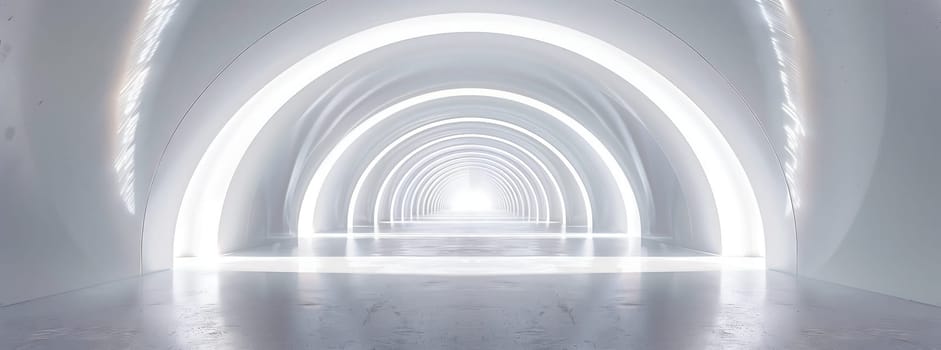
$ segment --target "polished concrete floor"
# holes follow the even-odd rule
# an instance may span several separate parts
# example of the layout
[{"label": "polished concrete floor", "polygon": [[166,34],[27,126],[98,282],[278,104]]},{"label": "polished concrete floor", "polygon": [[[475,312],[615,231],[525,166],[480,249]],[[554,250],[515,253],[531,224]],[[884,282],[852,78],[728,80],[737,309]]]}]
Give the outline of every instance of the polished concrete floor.
[{"label": "polished concrete floor", "polygon": [[[270,259],[302,265],[325,259],[352,259],[353,264],[328,272],[312,268],[311,272],[240,271],[220,265],[194,264],[203,268],[188,268],[184,261],[178,269],[112,283],[11,306],[0,309],[0,349],[941,349],[941,309],[827,283],[798,279],[784,274],[718,264],[692,272],[680,269],[676,271],[607,273],[592,269],[579,273],[529,271],[526,260],[551,259],[557,261],[595,259],[648,259],[708,265],[708,259],[721,259],[670,247],[657,242],[640,242],[640,249],[628,240],[593,239],[592,249],[581,249],[590,242],[539,238],[513,238],[502,243],[433,237],[419,240],[312,240],[293,247],[283,241],[222,259]],[[448,273],[449,264],[464,264],[469,256],[472,264],[489,259],[513,259],[518,274],[488,274],[486,269]],[[421,265],[362,274],[356,264],[375,258],[386,264],[414,264],[416,258],[436,273],[422,274]],[[605,256],[627,250],[636,255],[625,257]],[[353,250],[355,257],[339,254]],[[434,245],[443,247],[436,255]]]}]

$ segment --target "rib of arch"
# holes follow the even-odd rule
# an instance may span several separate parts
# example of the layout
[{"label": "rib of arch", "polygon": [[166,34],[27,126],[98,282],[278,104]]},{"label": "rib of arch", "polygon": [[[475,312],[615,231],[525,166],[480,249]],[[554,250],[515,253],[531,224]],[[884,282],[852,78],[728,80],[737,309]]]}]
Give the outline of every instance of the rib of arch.
[{"label": "rib of arch", "polygon": [[[583,180],[571,162],[556,148],[549,142],[532,132],[515,124],[500,120],[478,117],[460,117],[432,122],[414,129],[399,137],[388,145],[373,158],[360,176],[354,187],[348,209],[348,213],[352,213],[356,207],[359,196],[366,179],[372,171],[393,148],[412,137],[425,131],[450,124],[467,123],[478,123],[494,125],[518,132],[535,141],[551,152],[564,166],[566,170],[574,179],[582,196],[583,204],[586,209],[587,230],[591,232],[592,222],[591,200]],[[327,174],[333,166],[329,163],[321,164],[308,187],[301,205],[301,215],[299,222],[312,222],[314,209],[319,197],[320,190],[324,184]],[[418,100],[424,100],[426,95],[422,95],[392,106],[387,109],[376,114],[373,118],[382,118],[387,115],[393,115],[385,112],[398,110],[400,106],[409,105]],[[628,232],[639,232],[639,212],[631,190],[629,196],[632,200],[634,211],[633,221],[637,226],[629,227],[638,230]],[[619,169],[609,165],[608,170],[612,172],[612,176],[618,175],[625,176]],[[312,231],[304,231],[299,228],[299,235],[306,237],[314,235]],[[329,157],[335,152],[340,153],[344,151],[335,147],[327,157],[338,160],[339,156]],[[352,216],[348,216],[347,227],[352,225]],[[366,121],[361,125],[374,125]],[[348,144],[341,141],[341,145]]]},{"label": "rib of arch", "polygon": [[[597,137],[574,119],[561,111],[543,102],[518,94],[501,90],[473,88],[461,88],[435,91],[412,97],[388,107],[371,116],[355,127],[332,148],[315,172],[305,190],[298,219],[298,236],[309,237],[314,234],[313,221],[320,194],[330,173],[345,151],[368,131],[380,123],[410,108],[433,101],[450,98],[471,96],[494,98],[519,103],[538,110],[564,124],[592,148],[604,164],[607,171],[616,183],[625,211],[624,219],[627,232],[639,235],[643,230],[636,198],[627,178],[614,156]],[[430,128],[463,121],[489,123],[514,130],[535,140],[557,155],[562,154],[553,145],[529,130],[508,122],[491,119],[479,118],[475,120],[468,118],[454,118],[428,124],[410,131],[388,145],[369,163],[363,173],[368,174],[393,147],[404,140]],[[582,192],[588,193],[584,184],[572,164],[566,161],[565,165],[579,183]],[[358,197],[362,184],[358,182],[353,192],[353,198]],[[593,218],[587,217],[588,232],[592,230]],[[589,207],[591,202],[586,202],[584,206]]]},{"label": "rib of arch", "polygon": [[[378,206],[382,199],[385,193],[385,189],[392,176],[411,158],[423,150],[436,144],[453,140],[465,138],[478,138],[486,140],[495,141],[511,147],[523,154],[539,166],[540,170],[545,173],[550,181],[555,192],[556,198],[559,198],[561,202],[561,211],[560,216],[564,227],[566,212],[565,199],[558,181],[546,165],[537,157],[533,153],[521,146],[511,141],[502,138],[489,135],[479,134],[464,134],[443,137],[425,144],[405,156],[402,161],[396,164],[383,180],[378,191],[374,220],[378,220]],[[403,176],[394,188],[392,195],[391,203],[396,203],[397,197],[405,178],[414,170],[410,168]],[[394,217],[394,207],[390,207],[389,217]],[[475,145],[479,147],[485,147],[480,145]]]},{"label": "rib of arch", "polygon": [[[570,28],[542,20],[512,15],[485,13],[451,13],[410,18],[376,26],[337,41],[305,57],[278,75],[246,101],[217,134],[199,161],[184,193],[177,219],[174,244],[175,255],[218,255],[218,235],[223,206],[228,188],[240,161],[260,131],[279,109],[305,86],[341,64],[375,49],[414,38],[453,33],[486,33],[512,36],[538,41],[565,49],[597,63],[636,88],[664,113],[685,139],[701,165],[715,198],[720,231],[723,255],[746,255],[764,252],[764,230],[754,191],[742,165],[729,144],[718,129],[699,107],[674,84],[637,58],[602,40]],[[298,231],[312,223],[299,221]],[[309,219],[305,212],[300,218]]]},{"label": "rib of arch", "polygon": [[[431,214],[441,210],[443,206],[442,201],[446,191],[448,190],[447,186],[463,177],[469,176],[472,171],[489,171],[492,175],[500,176],[500,170],[492,168],[486,164],[469,164],[461,165],[462,169],[457,167],[455,174],[445,175],[440,176],[437,184],[431,186],[422,193],[424,199],[420,205],[415,207],[415,218],[421,218],[421,216]],[[533,223],[539,223],[541,222],[532,216],[532,209],[526,208],[532,204],[523,202],[517,199],[516,201],[518,209],[508,211],[523,221]],[[509,188],[513,195],[518,195],[516,190]],[[474,222],[474,220],[469,220],[468,223]]]},{"label": "rib of arch", "polygon": [[528,204],[518,199],[520,195],[517,190],[512,187],[509,182],[500,171],[489,167],[478,164],[472,165],[462,165],[454,166],[427,181],[428,187],[419,195],[426,200],[422,201],[422,209],[413,211],[409,220],[413,220],[423,215],[427,214],[432,205],[431,203],[444,187],[450,183],[459,179],[461,175],[466,175],[469,170],[473,170],[478,171],[491,180],[495,184],[499,186],[512,213],[522,216],[523,212],[527,211]]},{"label": "rib of arch", "polygon": [[[549,197],[544,185],[533,170],[520,159],[502,150],[482,145],[457,145],[438,150],[419,160],[414,167],[409,170],[413,170],[422,164],[428,164],[416,174],[415,178],[421,177],[425,174],[439,171],[439,168],[456,162],[467,161],[483,161],[513,172],[515,178],[524,186],[534,199],[537,204],[532,207],[528,216],[534,217],[536,221],[551,221],[551,206]],[[376,201],[374,212],[374,223],[378,212],[380,203]],[[397,202],[393,199],[390,203],[390,212],[395,212],[394,208]],[[395,223],[395,215],[389,217],[391,225]],[[400,218],[405,216],[401,214],[406,206],[400,206]],[[406,198],[413,190],[406,190]],[[410,171],[400,180],[405,181]],[[501,155],[497,156],[493,153]]]},{"label": "rib of arch", "polygon": [[511,212],[517,215],[526,217],[529,221],[538,221],[534,210],[536,198],[532,192],[527,193],[519,185],[514,185],[512,179],[506,169],[492,167],[493,164],[479,159],[465,161],[453,161],[438,172],[428,174],[425,187],[416,187],[412,202],[406,205],[410,206],[409,220],[420,215],[428,214],[434,208],[448,176],[455,176],[450,170],[488,169],[488,172],[499,176],[501,186],[505,188],[504,194],[513,196],[508,198],[514,204],[514,208]]},{"label": "rib of arch", "polygon": [[[412,151],[398,162],[384,177],[377,193],[375,205],[373,212],[373,223],[378,222],[381,211],[380,207],[390,180],[396,175],[401,167],[417,154],[427,148],[443,142],[456,140],[480,138],[480,139],[497,141],[514,148],[536,164],[550,181],[553,186],[555,198],[560,202],[560,220],[565,223],[565,199],[557,180],[541,160],[519,145],[504,139],[487,135],[473,134],[450,135],[427,143]],[[522,159],[504,150],[491,146],[476,144],[464,144],[445,147],[428,154],[420,159],[402,175],[393,190],[389,208],[390,225],[395,225],[395,207],[398,197],[404,183],[416,169],[428,159],[457,150],[480,150],[499,154],[513,162],[520,164],[535,181],[543,198],[544,217],[547,222],[552,220],[551,205],[549,201],[550,196],[545,185],[534,170]],[[404,207],[400,207],[399,217],[404,217]]]}]

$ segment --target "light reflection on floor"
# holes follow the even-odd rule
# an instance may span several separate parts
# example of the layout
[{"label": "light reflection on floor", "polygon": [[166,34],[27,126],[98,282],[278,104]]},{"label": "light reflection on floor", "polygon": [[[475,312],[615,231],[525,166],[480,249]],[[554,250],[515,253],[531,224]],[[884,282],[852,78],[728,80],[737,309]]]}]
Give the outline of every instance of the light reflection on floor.
[{"label": "light reflection on floor", "polygon": [[713,271],[737,271],[764,270],[764,258],[739,258],[714,256],[652,240],[620,236],[600,237],[560,238],[556,236],[494,235],[486,237],[464,236],[448,236],[443,234],[404,237],[360,238],[334,237],[279,241],[253,249],[215,258],[178,258],[174,268],[180,271],[224,271],[395,274],[426,275],[508,275]]},{"label": "light reflection on floor", "polygon": [[274,242],[214,260],[180,259],[176,269],[98,286],[0,309],[0,349],[495,349],[707,349],[932,349],[940,345],[941,309],[827,283],[806,280],[764,269],[760,259],[723,258],[672,246],[661,241],[624,238],[439,237],[323,238]]},{"label": "light reflection on floor", "polygon": [[478,234],[430,233],[416,234],[345,235],[303,239],[292,239],[275,240],[251,249],[243,250],[228,254],[238,256],[269,256],[292,257],[329,256],[494,256],[500,257],[513,256],[566,256],[589,257],[674,257],[711,256],[706,253],[676,246],[660,240],[648,238],[627,237],[623,234],[611,235],[596,234],[592,236],[571,234],[563,237],[556,234],[547,235],[531,233],[515,234],[500,233]]},{"label": "light reflection on floor", "polygon": [[181,258],[176,261],[175,269],[179,271],[240,271],[263,272],[344,273],[375,274],[440,275],[521,275],[654,272],[734,271],[763,270],[766,266],[763,258],[685,257],[564,257],[542,256],[508,257],[455,256],[441,257],[261,257],[226,256],[218,258]]}]

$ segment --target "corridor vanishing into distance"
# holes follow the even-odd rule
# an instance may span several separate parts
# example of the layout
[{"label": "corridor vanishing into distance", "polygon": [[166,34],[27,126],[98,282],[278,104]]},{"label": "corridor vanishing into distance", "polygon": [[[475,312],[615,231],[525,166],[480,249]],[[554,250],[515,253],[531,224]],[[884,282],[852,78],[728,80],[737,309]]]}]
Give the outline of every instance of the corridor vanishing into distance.
[{"label": "corridor vanishing into distance", "polygon": [[0,349],[941,349],[941,157],[941,98],[941,4],[936,0],[472,0],[276,0],[185,1],[181,0],[0,0]]}]

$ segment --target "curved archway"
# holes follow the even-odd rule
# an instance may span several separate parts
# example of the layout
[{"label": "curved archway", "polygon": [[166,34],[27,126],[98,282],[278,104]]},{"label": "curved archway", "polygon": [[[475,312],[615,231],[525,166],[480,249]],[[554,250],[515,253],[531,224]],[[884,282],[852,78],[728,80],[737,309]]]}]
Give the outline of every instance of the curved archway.
[{"label": "curved archway", "polygon": [[464,175],[471,170],[478,171],[485,176],[490,178],[503,189],[514,209],[513,214],[530,219],[525,213],[529,211],[530,205],[525,199],[525,195],[520,189],[513,186],[503,171],[481,164],[457,164],[425,179],[416,188],[414,199],[409,205],[409,219],[401,222],[412,221],[428,213],[430,203],[430,197],[434,194],[439,192],[451,182],[458,180],[459,175]]},{"label": "curved archway", "polygon": [[[529,159],[538,165],[542,172],[546,174],[555,190],[556,195],[561,201],[561,217],[562,225],[564,228],[566,217],[565,198],[558,180],[554,177],[549,169],[544,162],[543,162],[531,152],[518,144],[499,137],[481,134],[462,134],[443,137],[424,144],[420,146],[408,154],[399,162],[395,165],[382,182],[377,193],[377,205],[381,202],[385,193],[385,189],[391,176],[397,172],[406,162],[420,152],[439,143],[446,142],[452,140],[467,138],[471,139],[476,138],[502,143],[522,153]],[[399,181],[393,190],[392,204],[396,202],[397,196],[403,181]],[[374,210],[374,222],[378,220],[378,210]],[[393,217],[394,213],[390,210],[389,216]],[[407,172],[402,178],[407,178],[409,173]]]},{"label": "curved archway", "polygon": [[[413,189],[417,187],[421,187],[428,182],[434,182],[448,176],[452,175],[460,170],[461,166],[475,165],[475,167],[479,166],[477,160],[473,159],[465,162],[450,162],[444,165],[444,169],[434,169],[434,171],[425,173],[418,177],[412,178],[407,185],[408,188]],[[403,202],[409,202],[409,206],[401,202],[400,209],[400,213],[398,222],[405,222],[414,218],[417,211],[414,203],[419,201],[415,198],[419,195],[413,191],[405,190],[406,194],[403,198]],[[505,191],[510,195],[503,199],[508,203],[507,207],[514,207],[514,214],[521,214],[520,198],[522,193],[519,189],[509,185],[510,181],[500,181],[500,185],[509,191]],[[497,172],[502,180],[506,180],[505,176],[501,176],[505,174],[502,170]],[[498,170],[489,168],[488,173],[493,173]]]},{"label": "curved archway", "polygon": [[[513,170],[529,189],[541,198],[540,205],[535,207],[537,220],[543,218],[547,221],[551,219],[551,206],[548,192],[536,173],[518,157],[497,148],[481,145],[456,145],[437,150],[419,160],[405,173],[400,182],[412,176],[413,170],[424,164],[419,171],[414,174],[417,178],[421,173],[442,165],[458,157],[467,157],[464,159],[475,159],[482,158],[489,159]],[[381,210],[379,209],[381,196],[377,194],[374,212],[374,223]],[[389,213],[394,213],[397,202],[393,199],[390,203]],[[395,174],[389,172],[382,181],[387,183],[387,179]],[[392,225],[396,221],[393,214],[390,219]]]},{"label": "curved archway", "polygon": [[764,250],[764,232],[755,194],[741,163],[718,129],[695,103],[667,79],[636,58],[601,40],[567,27],[536,19],[510,15],[478,13],[453,13],[412,18],[373,27],[336,42],[308,56],[280,74],[246,102],[220,131],[200,160],[184,193],[177,220],[175,245],[179,254],[185,250],[197,255],[217,254],[216,240],[222,203],[236,167],[254,137],[271,117],[275,110],[309,82],[342,63],[371,50],[411,38],[450,33],[473,32],[501,34],[536,40],[563,48],[590,59],[636,87],[661,109],[688,142],[702,166],[715,196],[722,238],[722,253],[728,255],[745,255]]},{"label": "curved archway", "polygon": [[[525,200],[526,212],[517,214],[539,221],[539,206],[538,193],[531,186],[525,186],[525,180],[516,173],[518,170],[486,157],[470,155],[455,159],[443,159],[440,163],[435,165],[423,174],[418,174],[411,191],[407,186],[402,208],[411,208],[410,217],[427,212],[431,205],[429,195],[419,191],[424,183],[428,189],[433,189],[435,179],[439,174],[452,168],[486,166],[505,176],[514,190],[514,194]],[[428,181],[423,181],[426,177]],[[421,210],[417,210],[420,206]]]},{"label": "curved archway", "polygon": [[[441,184],[422,206],[421,215],[416,217],[416,222],[441,222],[438,216],[450,213],[462,214],[453,218],[455,222],[448,222],[448,224],[456,223],[462,226],[469,224],[478,224],[483,221],[479,215],[472,215],[486,212],[492,214],[511,214],[505,207],[493,206],[492,191],[487,190],[487,186],[479,186],[472,191],[468,190],[467,184],[473,179],[478,181],[478,185],[481,179],[477,169],[472,168],[451,176]],[[508,217],[515,217],[531,221],[531,218],[523,218],[518,215]],[[445,205],[440,199],[451,199]],[[499,216],[483,217],[492,219]],[[489,180],[486,174],[483,180]],[[489,188],[494,184],[491,182]]]},{"label": "curved archway", "polygon": [[[534,140],[552,153],[555,158],[559,159],[578,185],[586,211],[588,232],[592,230],[591,200],[584,182],[578,172],[569,160],[553,145],[545,139],[526,129],[515,124],[495,119],[480,117],[460,117],[432,122],[411,130],[396,139],[384,148],[372,159],[359,177],[351,196],[354,200],[349,203],[349,212],[353,212],[355,203],[362,189],[365,180],[380,161],[396,146],[414,136],[431,129],[445,125],[461,123],[477,123],[494,125],[512,130]],[[308,218],[307,226],[299,226],[299,236],[308,237],[313,235],[312,229],[313,213],[319,197],[320,189],[332,165],[325,169],[323,163],[305,192],[305,198],[301,205],[300,225]],[[637,229],[629,232],[640,232],[639,213],[635,210],[628,213],[628,223],[634,223],[634,226],[628,226],[629,229]],[[402,106],[408,106],[426,97],[421,96],[401,102],[380,112],[379,116],[385,115],[385,111],[396,110]],[[632,208],[637,209],[636,202]],[[629,192],[632,199],[633,193]],[[352,224],[348,220],[347,225]],[[330,154],[334,154],[333,149]]]}]

